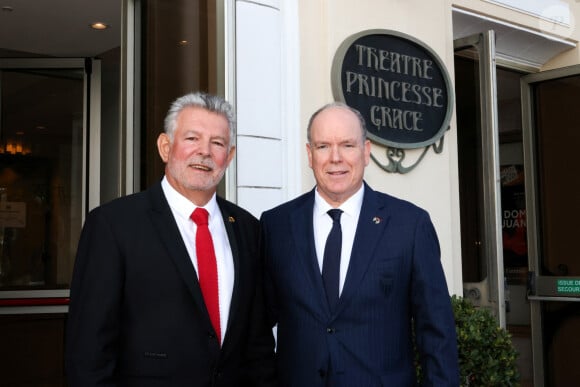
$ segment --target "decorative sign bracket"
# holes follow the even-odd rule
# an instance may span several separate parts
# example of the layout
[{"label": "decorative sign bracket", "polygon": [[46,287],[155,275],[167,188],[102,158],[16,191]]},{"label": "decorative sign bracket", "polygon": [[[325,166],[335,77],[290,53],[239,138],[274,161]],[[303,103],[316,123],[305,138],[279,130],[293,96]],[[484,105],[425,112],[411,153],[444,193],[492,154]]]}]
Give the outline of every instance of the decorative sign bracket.
[{"label": "decorative sign bracket", "polygon": [[[386,172],[405,174],[414,169],[422,160],[430,147],[438,154],[443,151],[443,136],[449,128],[453,105],[453,91],[449,76],[443,63],[434,51],[423,43],[412,37],[396,31],[377,29],[359,32],[347,38],[336,51],[332,66],[332,86],[335,99],[343,102],[359,111],[365,120],[368,138],[376,144],[385,146],[388,164],[384,165],[372,154],[373,161]],[[425,148],[416,162],[409,166],[403,165],[406,149],[418,149]]]},{"label": "decorative sign bracket", "polygon": [[382,164],[371,152],[371,158],[379,167],[387,172],[405,174],[411,171],[420,163],[431,146],[436,154],[441,153],[443,149],[444,137],[441,137],[439,144],[435,144],[435,143],[425,147],[419,158],[410,166],[406,167],[402,164],[405,157],[405,149],[385,147],[386,155],[389,164]]}]

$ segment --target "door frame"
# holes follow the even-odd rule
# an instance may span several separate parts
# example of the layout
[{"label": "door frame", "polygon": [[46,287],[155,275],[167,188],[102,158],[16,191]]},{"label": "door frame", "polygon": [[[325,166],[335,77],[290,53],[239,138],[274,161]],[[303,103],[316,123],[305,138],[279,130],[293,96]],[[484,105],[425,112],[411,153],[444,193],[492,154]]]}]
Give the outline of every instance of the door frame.
[{"label": "door frame", "polygon": [[480,112],[481,155],[485,162],[481,161],[482,177],[482,198],[484,204],[483,217],[483,226],[481,232],[481,248],[487,264],[486,277],[480,283],[464,283],[464,291],[465,295],[474,294],[479,298],[479,306],[485,307],[491,310],[502,328],[506,328],[506,319],[502,232],[501,199],[499,148],[499,137],[497,109],[496,61],[495,46],[495,33],[492,29],[482,33],[454,40],[454,52],[471,48],[477,51],[479,60]]},{"label": "door frame", "polygon": [[[78,214],[81,226],[89,210],[100,204],[100,174],[101,138],[101,60],[90,58],[0,58],[0,71],[12,69],[47,69],[51,70],[62,69],[82,69],[84,73],[84,92],[82,130],[82,188],[81,203],[82,213]],[[67,313],[68,306],[69,289],[48,289],[44,290],[26,290],[0,291],[0,314],[60,313]]]},{"label": "door frame", "polygon": [[537,192],[539,188],[537,180],[536,168],[537,164],[534,118],[534,109],[533,86],[537,83],[576,75],[580,75],[580,64],[567,67],[525,75],[521,78],[522,122],[524,157],[526,203],[526,215],[529,275],[528,280],[528,299],[530,303],[532,348],[533,361],[534,383],[535,387],[543,387],[545,383],[544,358],[544,343],[542,329],[542,322],[541,303],[553,301],[580,302],[580,296],[558,296],[554,289],[554,277],[540,276],[540,246],[537,236],[540,228],[538,211],[539,205]]}]

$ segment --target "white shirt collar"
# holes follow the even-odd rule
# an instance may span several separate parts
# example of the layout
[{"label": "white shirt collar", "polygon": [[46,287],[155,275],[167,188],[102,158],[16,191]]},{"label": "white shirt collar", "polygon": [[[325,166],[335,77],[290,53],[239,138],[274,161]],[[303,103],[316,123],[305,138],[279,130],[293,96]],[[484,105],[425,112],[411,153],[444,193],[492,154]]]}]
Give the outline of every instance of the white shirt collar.
[{"label": "white shirt collar", "polygon": [[[164,175],[161,185],[168,202],[174,213],[186,219],[188,219],[194,210],[198,207],[171,186]],[[217,204],[216,194],[214,193],[212,197],[207,204],[203,207],[208,211],[210,223],[213,218],[214,220],[214,215],[219,214],[219,208]]]},{"label": "white shirt collar", "polygon": [[[362,184],[360,189],[338,207],[340,209],[346,214],[354,218],[358,218],[362,206],[364,195],[364,184]],[[316,188],[315,191],[314,214],[318,216],[326,215],[327,211],[333,208],[320,194]]]}]

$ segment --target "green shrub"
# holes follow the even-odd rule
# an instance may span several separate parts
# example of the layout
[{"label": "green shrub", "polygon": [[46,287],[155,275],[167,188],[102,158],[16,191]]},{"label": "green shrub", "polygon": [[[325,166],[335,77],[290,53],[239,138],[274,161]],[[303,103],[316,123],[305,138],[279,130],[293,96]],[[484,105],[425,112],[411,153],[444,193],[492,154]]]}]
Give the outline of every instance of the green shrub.
[{"label": "green shrub", "polygon": [[[455,318],[460,370],[460,379],[462,387],[484,386],[488,387],[497,386],[507,387],[519,385],[519,375],[516,365],[517,353],[512,344],[510,333],[499,326],[496,320],[488,310],[476,308],[467,300],[454,295],[451,299]],[[421,380],[421,368],[417,364],[417,373],[419,381]]]}]

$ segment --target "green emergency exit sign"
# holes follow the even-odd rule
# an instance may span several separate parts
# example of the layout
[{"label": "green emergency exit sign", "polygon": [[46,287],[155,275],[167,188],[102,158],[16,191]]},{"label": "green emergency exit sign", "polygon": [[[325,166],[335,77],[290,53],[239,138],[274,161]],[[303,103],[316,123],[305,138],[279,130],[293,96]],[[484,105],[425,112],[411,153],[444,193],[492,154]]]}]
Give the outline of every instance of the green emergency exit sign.
[{"label": "green emergency exit sign", "polygon": [[566,279],[557,279],[556,284],[556,289],[558,294],[576,294],[576,293],[580,294],[580,278],[568,278]]}]

